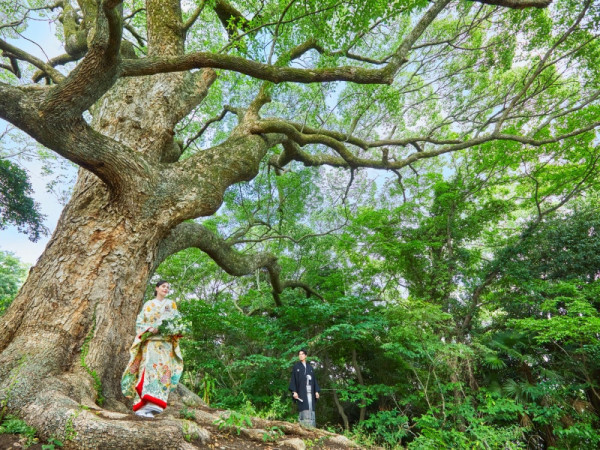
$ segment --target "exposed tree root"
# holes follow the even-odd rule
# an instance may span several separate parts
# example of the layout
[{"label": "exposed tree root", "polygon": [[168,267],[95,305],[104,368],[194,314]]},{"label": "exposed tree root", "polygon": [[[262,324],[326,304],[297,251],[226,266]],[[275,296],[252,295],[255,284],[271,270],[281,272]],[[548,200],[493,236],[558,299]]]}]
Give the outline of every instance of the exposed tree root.
[{"label": "exposed tree root", "polygon": [[[251,418],[252,426],[233,424],[227,420],[233,412],[211,409],[197,396],[182,385],[171,395],[169,407],[164,413],[153,419],[140,418],[119,402],[110,402],[110,409],[104,409],[94,404],[90,396],[81,397],[79,402],[74,399],[78,396],[75,390],[67,387],[67,381],[61,388],[41,390],[30,403],[10,404],[9,409],[20,416],[30,425],[36,428],[43,439],[55,438],[64,443],[64,449],[177,449],[183,450],[206,447],[216,435],[233,435],[247,441],[247,448],[260,447],[266,442],[286,448],[305,448],[302,439],[319,440],[326,445],[330,444],[335,448],[349,448],[358,446],[345,437],[317,429],[307,429],[292,423]],[[79,392],[86,392],[85,387],[80,386]]]}]

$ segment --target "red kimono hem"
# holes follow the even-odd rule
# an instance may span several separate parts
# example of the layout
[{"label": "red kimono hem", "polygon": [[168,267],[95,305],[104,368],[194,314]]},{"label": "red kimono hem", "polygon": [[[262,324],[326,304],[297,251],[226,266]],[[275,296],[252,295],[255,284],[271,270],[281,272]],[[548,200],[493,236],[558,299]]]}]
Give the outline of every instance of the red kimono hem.
[{"label": "red kimono hem", "polygon": [[167,407],[167,403],[164,401],[154,397],[148,394],[142,396],[142,392],[145,375],[145,369],[140,379],[140,380],[135,389],[141,399],[140,402],[136,403],[133,407],[133,411],[137,411],[149,402],[157,405],[164,409]]},{"label": "red kimono hem", "polygon": [[133,411],[137,411],[148,403],[152,403],[164,409],[167,407],[167,403],[162,400],[161,400],[147,394],[145,395],[144,395],[140,402],[139,402],[133,406]]}]

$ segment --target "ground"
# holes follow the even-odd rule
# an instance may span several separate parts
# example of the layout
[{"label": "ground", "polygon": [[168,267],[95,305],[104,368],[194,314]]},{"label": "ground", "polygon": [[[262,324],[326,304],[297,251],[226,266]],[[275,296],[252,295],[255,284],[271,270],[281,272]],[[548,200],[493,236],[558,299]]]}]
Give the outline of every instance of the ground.
[{"label": "ground", "polygon": [[[190,449],[197,448],[221,450],[258,448],[275,450],[280,449],[308,449],[333,450],[357,447],[354,443],[341,436],[318,429],[310,429],[302,428],[298,424],[280,421],[268,421],[256,418],[249,418],[253,424],[251,428],[245,422],[237,425],[235,420],[227,420],[233,413],[204,406],[195,405],[194,410],[181,409],[174,407],[169,408],[164,414],[153,419],[143,418],[131,414],[112,413],[99,409],[95,412],[106,419],[109,413],[115,421],[138,422],[156,421],[157,425],[162,421],[177,419],[183,419],[189,421],[190,425],[189,435],[182,449]],[[0,450],[9,449],[27,448],[32,450],[73,449],[80,448],[73,442],[62,442],[64,447],[57,446],[53,447],[47,441],[32,442],[31,438],[16,434],[0,434]],[[279,430],[279,433],[270,438],[266,430]]]}]

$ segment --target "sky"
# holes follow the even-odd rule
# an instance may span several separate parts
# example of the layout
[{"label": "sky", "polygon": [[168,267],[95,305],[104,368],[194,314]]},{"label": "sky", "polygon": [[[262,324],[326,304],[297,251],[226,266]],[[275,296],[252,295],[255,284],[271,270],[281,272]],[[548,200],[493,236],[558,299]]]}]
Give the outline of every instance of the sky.
[{"label": "sky", "polygon": [[[55,36],[54,31],[48,22],[42,21],[31,21],[29,26],[20,39],[6,39],[11,43],[45,61],[64,52],[62,45]],[[39,203],[41,213],[45,215],[44,225],[52,232],[55,228],[63,206],[56,195],[47,191],[46,185],[56,176],[57,172],[53,175],[45,176],[42,172],[42,161],[30,161],[25,168],[29,175],[30,182],[34,190],[34,200]],[[11,252],[25,263],[34,264],[43,252],[51,235],[43,237],[36,243],[31,242],[25,234],[19,233],[16,227],[8,227],[0,231],[0,250]],[[66,174],[70,171],[75,172],[74,168],[59,169],[59,173]],[[0,133],[8,124],[0,118]],[[36,45],[31,40],[43,46],[44,52]],[[5,145],[4,141],[0,145]]]}]

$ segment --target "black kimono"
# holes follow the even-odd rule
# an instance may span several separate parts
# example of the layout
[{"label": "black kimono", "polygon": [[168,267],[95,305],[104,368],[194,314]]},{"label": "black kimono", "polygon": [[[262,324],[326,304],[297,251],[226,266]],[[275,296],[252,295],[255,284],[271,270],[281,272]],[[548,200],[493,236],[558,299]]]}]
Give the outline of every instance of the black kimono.
[{"label": "black kimono", "polygon": [[316,424],[314,411],[316,402],[316,398],[315,394],[320,391],[312,366],[306,361],[306,366],[298,360],[293,367],[289,386],[289,390],[298,394],[299,400],[294,400],[297,404],[299,415],[299,420],[301,424],[314,427]]}]

